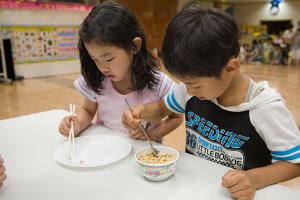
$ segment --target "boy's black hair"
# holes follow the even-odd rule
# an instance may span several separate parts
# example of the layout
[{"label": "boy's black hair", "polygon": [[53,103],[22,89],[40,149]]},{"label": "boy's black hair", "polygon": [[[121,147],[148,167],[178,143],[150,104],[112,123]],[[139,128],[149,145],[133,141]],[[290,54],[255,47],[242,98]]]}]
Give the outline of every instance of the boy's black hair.
[{"label": "boy's black hair", "polygon": [[[131,67],[131,73],[132,71],[131,79],[133,86],[132,90],[136,90],[139,92],[146,88],[152,89],[158,82],[158,77],[157,75],[159,67],[158,63],[152,55],[147,49],[146,41],[144,32],[138,21],[132,12],[128,8],[123,5],[111,2],[107,2],[95,6],[85,19],[81,26],[79,33],[79,43],[78,41],[79,54],[81,65],[81,72],[89,87],[98,94],[101,94],[103,87],[102,82],[105,78],[89,55],[85,47],[84,43],[87,43],[93,40],[101,44],[119,47],[123,49],[127,52],[134,51],[138,52],[134,55]],[[142,41],[141,47],[138,51],[132,40],[136,37],[140,37]]]},{"label": "boy's black hair", "polygon": [[238,56],[240,48],[238,40],[239,38],[238,28],[232,17],[222,11],[216,9],[200,8],[192,8],[188,9],[184,9],[175,16],[170,23],[167,28],[164,39],[161,53],[166,69],[175,76],[183,77],[220,77],[222,70],[231,58]]}]

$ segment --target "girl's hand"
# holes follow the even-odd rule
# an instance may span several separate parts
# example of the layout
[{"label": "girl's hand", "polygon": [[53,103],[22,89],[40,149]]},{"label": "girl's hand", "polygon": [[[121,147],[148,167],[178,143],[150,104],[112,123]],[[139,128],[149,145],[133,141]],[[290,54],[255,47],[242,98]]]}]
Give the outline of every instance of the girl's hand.
[{"label": "girl's hand", "polygon": [[6,177],[7,177],[5,173],[5,168],[3,164],[4,162],[3,158],[2,158],[0,154],[0,188],[2,186],[4,181],[5,181]]},{"label": "girl's hand", "polygon": [[222,178],[222,186],[228,189],[228,190],[233,198],[239,200],[251,200],[254,198],[256,189],[254,177],[249,173],[247,171],[237,170],[229,170]]},{"label": "girl's hand", "polygon": [[125,110],[122,117],[122,121],[124,125],[128,130],[130,136],[136,135],[139,131],[140,132],[142,133],[138,135],[144,134],[139,129],[138,127],[140,123],[145,112],[145,106],[143,105],[137,105],[132,108],[132,111],[128,109],[129,110]]},{"label": "girl's hand", "polygon": [[73,115],[65,117],[64,117],[59,126],[59,131],[63,136],[68,137],[70,132],[71,126],[71,121],[73,121],[74,129],[74,134],[75,136],[78,135],[79,131],[80,131],[78,119],[77,115]]},{"label": "girl's hand", "polygon": [[147,139],[143,132],[142,131],[138,129],[136,132],[129,132],[129,137],[133,139],[140,140],[146,140]]}]

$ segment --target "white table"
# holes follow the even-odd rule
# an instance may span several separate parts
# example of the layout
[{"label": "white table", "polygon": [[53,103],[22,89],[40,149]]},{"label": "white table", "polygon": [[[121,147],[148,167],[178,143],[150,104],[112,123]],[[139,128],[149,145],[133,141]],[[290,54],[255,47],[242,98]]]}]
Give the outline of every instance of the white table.
[{"label": "white table", "polygon": [[[8,177],[4,187],[0,189],[0,200],[81,200],[85,199],[92,200],[128,199],[133,200],[160,199],[164,200],[203,199],[215,200],[230,199],[229,195],[221,186],[221,177],[229,169],[220,165],[183,153],[180,154],[180,161],[178,165],[176,174],[168,180],[163,182],[150,182],[146,180],[138,174],[138,168],[134,158],[134,151],[139,148],[148,145],[143,141],[138,141],[130,140],[134,149],[129,156],[118,162],[108,166],[89,169],[83,169],[67,168],[60,165],[54,161],[52,154],[55,148],[66,139],[58,133],[58,125],[60,121],[67,113],[65,110],[54,110],[0,121],[0,153],[5,159]],[[255,199],[267,200],[286,199],[300,199],[300,191],[277,184],[258,191]],[[85,134],[115,133],[99,125],[94,125],[85,131]],[[123,137],[128,138],[124,134]]]}]

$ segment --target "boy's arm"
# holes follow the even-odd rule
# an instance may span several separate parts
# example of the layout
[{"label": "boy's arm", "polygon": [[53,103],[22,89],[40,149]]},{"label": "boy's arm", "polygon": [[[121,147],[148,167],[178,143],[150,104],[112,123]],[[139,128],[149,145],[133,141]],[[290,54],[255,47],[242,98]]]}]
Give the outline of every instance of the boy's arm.
[{"label": "boy's arm", "polygon": [[[260,168],[249,170],[249,171],[253,176],[257,177],[258,183],[258,188],[271,184],[287,180],[295,177],[300,174],[300,133],[296,123],[292,115],[286,106],[284,100],[278,100],[271,103],[265,105],[254,110],[250,112],[250,117],[251,121],[270,151],[272,158],[272,164],[268,166]],[[268,176],[264,177],[264,174],[268,174]]]},{"label": "boy's arm", "polygon": [[155,133],[155,130],[152,129],[151,131],[152,135],[150,136],[152,140],[159,142],[160,142],[161,137],[162,138],[178,127],[183,121],[183,116],[182,114],[170,113],[163,121],[160,125],[160,126],[155,129],[158,131],[159,136],[158,137]]},{"label": "boy's arm", "polygon": [[290,162],[284,161],[279,161],[264,167],[252,169],[247,171],[251,177],[253,177],[255,181],[256,188],[259,189],[267,186],[292,179],[298,176],[300,176],[300,164],[295,164]]},{"label": "boy's arm", "polygon": [[255,190],[274,184],[294,178],[300,175],[300,161],[299,157],[300,153],[299,151],[300,137],[299,131],[291,114],[286,107],[283,101],[275,101],[265,105],[251,111],[250,114],[250,118],[253,125],[264,140],[271,153],[273,164],[263,167],[255,168],[247,171],[235,170],[231,170],[224,175],[222,179],[222,185],[228,189],[234,198],[248,197],[245,199],[253,199],[255,192]]},{"label": "boy's arm", "polygon": [[144,115],[141,117],[147,121],[151,121],[160,120],[166,117],[171,115],[171,117],[177,117],[181,115],[175,115],[177,114],[173,113],[166,107],[163,99],[162,99],[158,102],[151,103],[145,104],[144,105],[144,110],[145,108]]},{"label": "boy's arm", "polygon": [[226,173],[222,178],[222,185],[227,188],[233,198],[240,199],[238,198],[245,199],[254,199],[255,191],[264,187],[281,182],[294,178],[300,175],[300,164],[296,164],[284,161],[279,161],[272,164],[264,167],[256,168],[246,171],[238,170],[231,170]]},{"label": "boy's arm", "polygon": [[164,118],[172,113],[181,114],[185,112],[185,107],[186,103],[190,97],[187,93],[186,87],[183,83],[179,83],[177,87],[171,92],[158,102],[154,103],[145,104],[144,108],[145,112],[143,116],[144,119],[150,121]]}]

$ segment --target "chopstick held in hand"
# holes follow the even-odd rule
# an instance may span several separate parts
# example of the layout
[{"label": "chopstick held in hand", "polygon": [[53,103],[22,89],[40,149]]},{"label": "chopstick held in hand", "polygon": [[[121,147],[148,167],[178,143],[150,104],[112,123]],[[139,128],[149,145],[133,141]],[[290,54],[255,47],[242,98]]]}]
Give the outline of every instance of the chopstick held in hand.
[{"label": "chopstick held in hand", "polygon": [[[68,138],[68,150],[67,154],[69,159],[71,160],[75,154],[75,144],[74,129],[74,125],[73,121],[71,121],[71,125],[70,132]],[[74,115],[75,113],[76,106],[72,104],[69,105],[71,114]]]}]

